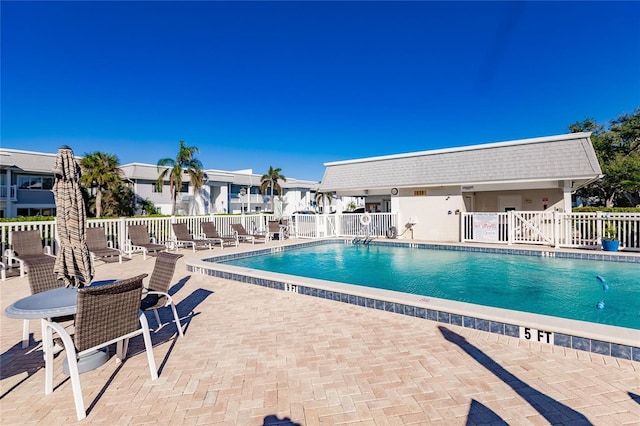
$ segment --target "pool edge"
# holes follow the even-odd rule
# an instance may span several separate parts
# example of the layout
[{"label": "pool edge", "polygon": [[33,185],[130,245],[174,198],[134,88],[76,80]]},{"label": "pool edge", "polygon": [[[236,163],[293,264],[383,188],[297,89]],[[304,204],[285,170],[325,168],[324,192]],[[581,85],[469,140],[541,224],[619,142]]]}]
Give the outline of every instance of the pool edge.
[{"label": "pool edge", "polygon": [[[338,242],[350,244],[349,240],[332,238],[328,239],[297,242],[282,246],[263,246],[244,252],[211,256],[201,259],[190,259],[186,261],[188,271],[302,294],[415,317],[520,339],[521,327],[553,332],[553,342],[538,341],[539,343],[574,349],[591,353],[640,362],[640,330],[528,313],[390,291],[276,273],[228,265],[215,262],[262,254],[279,252],[289,249]],[[491,252],[540,256],[568,257],[585,259],[582,253],[561,252],[544,249],[512,249],[501,247],[471,247],[458,245],[392,241],[384,240],[375,243],[421,248]],[[630,260],[617,257],[613,261],[640,262],[640,258]],[[589,258],[595,260],[608,260],[598,256]]]}]

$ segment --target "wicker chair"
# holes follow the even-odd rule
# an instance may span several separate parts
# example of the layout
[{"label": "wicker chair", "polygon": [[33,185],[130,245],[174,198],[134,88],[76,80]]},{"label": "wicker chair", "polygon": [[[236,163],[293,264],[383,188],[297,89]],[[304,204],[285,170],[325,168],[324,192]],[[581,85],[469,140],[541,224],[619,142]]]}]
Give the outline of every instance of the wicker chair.
[{"label": "wicker chair", "polygon": [[242,224],[230,224],[239,241],[250,241],[253,245],[257,239],[262,239],[265,243],[268,238],[268,234],[252,234],[248,233]]},{"label": "wicker chair", "polygon": [[149,252],[157,253],[166,250],[166,245],[153,243],[152,244],[146,225],[132,225],[128,227],[128,233],[132,248],[132,250],[139,250],[143,252],[143,259],[146,260],[146,257]]},{"label": "wicker chair", "polygon": [[194,253],[198,248],[207,248],[211,250],[213,247],[213,242],[208,239],[201,239],[193,238],[188,229],[185,223],[173,223],[172,228],[175,238],[174,243],[177,245],[181,245],[186,247],[191,246]]},{"label": "wicker chair", "polygon": [[20,266],[20,277],[23,277],[25,272],[25,261],[36,259],[44,259],[55,263],[55,257],[44,250],[39,230],[30,230],[28,231],[15,231],[11,232],[11,248],[7,253],[8,265],[10,269],[14,261],[18,262]]},{"label": "wicker chair", "polygon": [[238,240],[235,236],[225,235],[220,235],[217,230],[214,222],[202,222],[201,225],[202,231],[206,238],[212,240],[216,240],[220,242],[222,249],[224,246],[224,244],[232,244],[238,247]]},{"label": "wicker chair", "polygon": [[[54,265],[56,264],[47,258],[29,258],[25,262],[29,272],[27,276],[30,288],[31,294],[35,294],[60,287],[64,287],[64,281],[58,280],[54,272]],[[29,319],[23,320],[23,327],[22,348],[27,348],[29,344]],[[63,322],[71,320],[73,318],[64,317],[59,318],[54,318],[51,320]]]},{"label": "wicker chair", "polygon": [[78,358],[113,343],[117,343],[116,355],[117,363],[125,360],[129,338],[142,334],[145,346],[152,381],[158,378],[148,323],[144,314],[140,313],[140,300],[143,288],[142,281],[148,274],[143,274],[138,276],[101,286],[85,287],[78,290],[75,324],[75,333],[72,338],[61,325],[51,322],[44,322],[45,362],[46,369],[45,394],[53,392],[53,355],[51,350],[52,340],[52,332],[56,332],[61,338],[65,348],[76,408],[77,417],[79,421],[86,417],[78,368]]},{"label": "wicker chair", "polygon": [[183,330],[172,298],[168,293],[173,279],[176,263],[183,255],[166,252],[161,252],[157,257],[148,285],[147,286],[148,290],[139,308],[145,312],[153,310],[158,326],[157,331],[161,329],[163,325],[159,317],[157,310],[160,308],[169,306],[171,308],[179,335],[183,337]]},{"label": "wicker chair", "polygon": [[122,263],[122,254],[120,250],[111,247],[109,242],[107,241],[104,229],[101,227],[86,228],[86,237],[88,249],[91,255],[92,262],[95,262],[95,258],[113,258],[114,256],[118,256],[119,263]]}]

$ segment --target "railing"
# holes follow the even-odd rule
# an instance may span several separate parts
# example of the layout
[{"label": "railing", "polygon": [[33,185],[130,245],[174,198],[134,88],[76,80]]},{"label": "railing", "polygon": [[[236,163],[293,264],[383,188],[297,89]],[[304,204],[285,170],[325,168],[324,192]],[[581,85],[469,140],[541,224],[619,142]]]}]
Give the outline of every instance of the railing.
[{"label": "railing", "polygon": [[547,212],[530,212],[512,211],[504,213],[463,213],[461,218],[462,234],[462,242],[490,242],[508,244],[532,244],[574,248],[599,248],[607,227],[615,228],[616,232],[615,239],[619,240],[621,249],[632,251],[640,251],[640,213],[569,213]]},{"label": "railing", "polygon": [[8,187],[6,186],[0,186],[0,200],[6,200],[17,201],[17,186],[13,185]]},{"label": "railing", "polygon": [[[231,224],[240,223],[251,233],[268,231],[268,221],[279,219],[271,214],[252,214],[250,215],[223,215],[177,216],[153,218],[142,217],[109,219],[91,219],[87,221],[87,227],[104,227],[108,241],[116,248],[128,250],[128,239],[127,228],[131,225],[145,225],[154,241],[162,243],[173,240],[171,223],[185,223],[190,231],[197,237],[203,236],[201,230],[201,222],[214,222],[220,235],[233,235]],[[286,218],[290,235],[297,238],[348,237],[354,237],[365,233],[361,222],[362,214],[335,214],[327,215],[305,214],[296,214]],[[9,222],[0,223],[0,233],[2,252],[11,247],[11,231],[39,229],[43,240],[43,245],[51,248],[52,253],[57,253],[55,220],[45,221]],[[390,226],[397,226],[397,215],[389,213],[372,213],[370,216],[369,235],[373,237],[383,237]]]},{"label": "railing", "polygon": [[[616,227],[616,236],[623,250],[640,251],[640,213],[583,213],[529,212],[513,211],[504,213],[461,213],[461,242],[491,242],[503,244],[533,244],[557,247],[584,248],[599,248],[606,226]],[[146,225],[151,237],[159,243],[173,240],[171,223],[186,223],[189,230],[196,236],[201,236],[201,222],[214,222],[220,235],[233,235],[231,224],[240,223],[251,233],[268,231],[268,220],[278,220],[272,214],[254,214],[250,215],[224,215],[178,216],[155,218],[90,219],[87,226],[105,228],[107,238],[115,247],[126,250],[128,240],[127,227],[136,224]],[[298,238],[350,237],[362,236],[368,231],[370,237],[385,237],[390,227],[397,226],[398,216],[392,213],[371,213],[368,229],[363,226],[363,214],[298,214],[286,217],[290,236]],[[11,231],[38,229],[43,241],[43,247],[49,247],[52,253],[57,253],[55,220],[47,221],[7,222],[0,223],[0,242],[3,254],[11,245]]]},{"label": "railing", "polygon": [[[127,228],[131,225],[145,225],[149,231],[149,235],[154,241],[162,243],[173,239],[171,223],[186,223],[188,228],[196,236],[201,236],[201,223],[207,221],[215,222],[218,232],[222,235],[232,235],[231,223],[241,223],[250,232],[265,232],[267,228],[267,221],[272,219],[272,215],[257,214],[236,216],[230,215],[178,216],[155,218],[144,218],[91,219],[87,221],[87,227],[104,227],[107,238],[114,247],[124,250],[128,250],[128,239]],[[3,255],[11,247],[12,241],[11,232],[16,231],[31,230],[35,229],[39,230],[43,241],[43,247],[49,247],[53,254],[57,253],[56,234],[56,225],[55,220],[43,221],[9,222],[0,223],[0,243]]]}]

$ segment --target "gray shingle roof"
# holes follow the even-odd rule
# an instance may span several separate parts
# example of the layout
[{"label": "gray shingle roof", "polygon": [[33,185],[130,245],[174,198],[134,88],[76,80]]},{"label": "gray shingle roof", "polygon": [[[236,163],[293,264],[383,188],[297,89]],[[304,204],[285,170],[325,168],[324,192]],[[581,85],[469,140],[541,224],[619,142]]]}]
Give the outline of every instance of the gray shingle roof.
[{"label": "gray shingle roof", "polygon": [[589,137],[591,133],[574,133],[565,135],[470,146],[461,148],[428,151],[329,163],[325,163],[326,169],[319,191],[339,191],[399,187],[454,185],[570,179],[589,180],[601,176],[601,170]]},{"label": "gray shingle roof", "polygon": [[41,153],[9,149],[2,149],[0,152],[0,168],[8,168],[10,167],[29,172],[48,173],[53,174],[53,170],[56,154]]}]

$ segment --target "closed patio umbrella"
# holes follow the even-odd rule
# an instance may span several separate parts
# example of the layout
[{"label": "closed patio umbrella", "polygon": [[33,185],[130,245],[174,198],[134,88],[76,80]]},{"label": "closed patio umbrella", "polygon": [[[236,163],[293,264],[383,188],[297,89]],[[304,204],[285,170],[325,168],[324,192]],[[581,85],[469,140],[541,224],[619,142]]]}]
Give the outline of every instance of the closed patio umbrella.
[{"label": "closed patio umbrella", "polygon": [[55,264],[54,272],[59,279],[63,279],[66,286],[82,287],[89,284],[93,278],[94,272],[86,240],[86,212],[83,198],[79,183],[81,173],[80,168],[75,160],[73,150],[64,144],[58,151],[53,171],[55,178],[53,189],[56,205],[56,224],[58,239],[60,245]]}]

